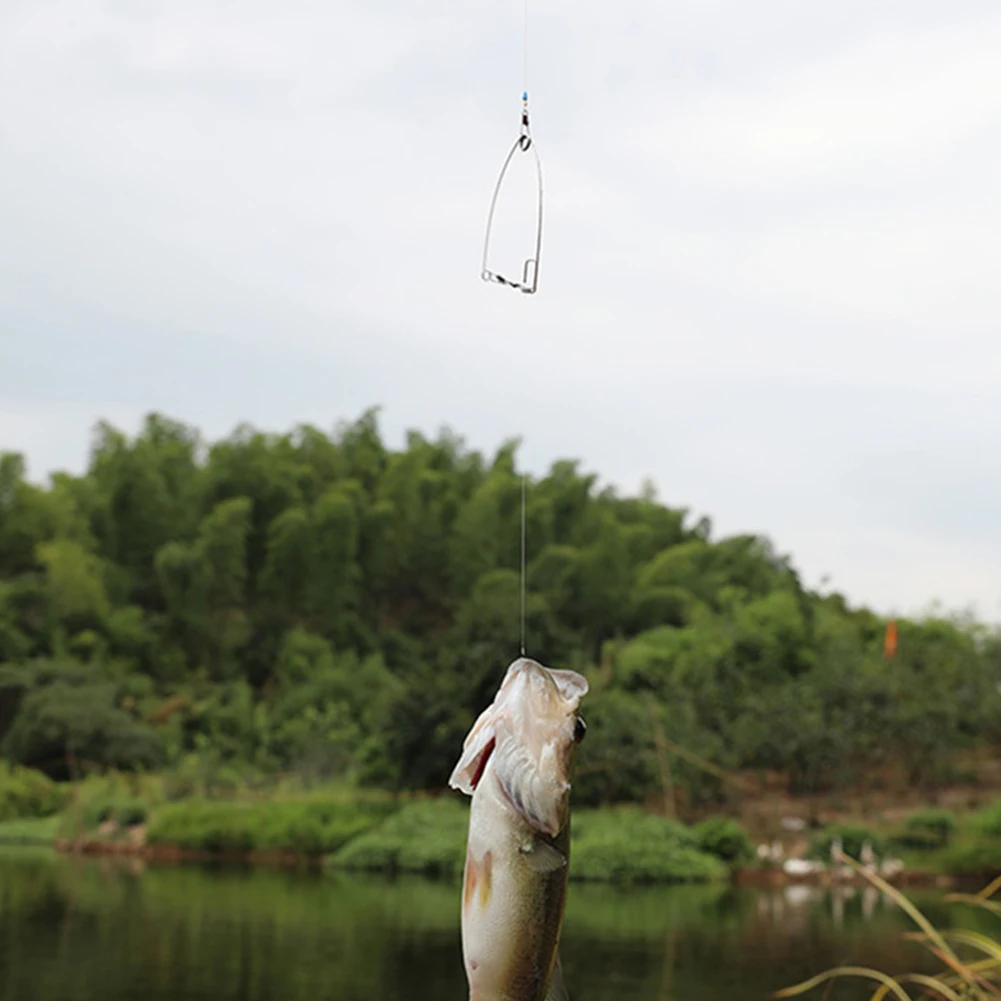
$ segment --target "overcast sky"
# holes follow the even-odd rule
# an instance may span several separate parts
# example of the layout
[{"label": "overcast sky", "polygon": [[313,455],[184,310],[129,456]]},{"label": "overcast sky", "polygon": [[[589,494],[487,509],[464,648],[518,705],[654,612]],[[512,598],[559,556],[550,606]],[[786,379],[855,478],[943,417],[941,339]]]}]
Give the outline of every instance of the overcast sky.
[{"label": "overcast sky", "polygon": [[303,420],[327,427],[380,403],[387,437],[397,445],[405,428],[450,426],[485,451],[518,434],[531,471],[568,456],[629,492],[650,476],[665,501],[711,516],[718,532],[765,532],[815,586],[825,574],[849,598],[884,611],[916,612],[935,600],[1001,619],[1001,250],[1001,10],[995,0],[616,0],[530,0],[529,84],[535,136],[545,172],[546,216],[539,294],[529,297],[478,280],[484,223],[496,172],[517,131],[522,81],[522,0],[347,0],[209,3],[204,0],[0,1],[0,448],[26,452],[32,477],[85,466],[91,427],[102,417],[130,430],[153,408],[222,436],[241,421],[280,432]]}]

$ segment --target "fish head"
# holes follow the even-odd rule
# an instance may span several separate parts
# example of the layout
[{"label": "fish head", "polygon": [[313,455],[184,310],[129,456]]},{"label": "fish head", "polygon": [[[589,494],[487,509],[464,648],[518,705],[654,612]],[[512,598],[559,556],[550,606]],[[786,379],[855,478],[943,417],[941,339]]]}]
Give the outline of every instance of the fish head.
[{"label": "fish head", "polygon": [[576,672],[551,670],[528,658],[522,658],[510,666],[505,682],[510,688],[507,694],[505,726],[510,737],[514,739],[536,766],[547,773],[553,782],[568,786],[576,749],[587,731],[578,704],[589,688],[586,679]]},{"label": "fish head", "polygon": [[535,829],[554,836],[565,826],[569,804],[570,777],[576,750],[587,730],[579,711],[580,701],[588,691],[588,681],[575,671],[550,669],[524,656],[511,664],[493,702],[481,715],[465,740],[463,754],[450,779],[450,785],[473,796],[489,764],[511,806]]}]

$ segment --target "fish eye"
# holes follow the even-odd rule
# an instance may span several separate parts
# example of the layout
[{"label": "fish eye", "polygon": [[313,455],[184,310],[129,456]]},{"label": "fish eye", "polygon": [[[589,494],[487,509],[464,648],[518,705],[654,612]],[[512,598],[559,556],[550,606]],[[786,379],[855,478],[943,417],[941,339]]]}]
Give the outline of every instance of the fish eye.
[{"label": "fish eye", "polygon": [[573,739],[576,743],[580,743],[584,739],[587,729],[585,721],[579,716],[575,720],[574,735]]}]

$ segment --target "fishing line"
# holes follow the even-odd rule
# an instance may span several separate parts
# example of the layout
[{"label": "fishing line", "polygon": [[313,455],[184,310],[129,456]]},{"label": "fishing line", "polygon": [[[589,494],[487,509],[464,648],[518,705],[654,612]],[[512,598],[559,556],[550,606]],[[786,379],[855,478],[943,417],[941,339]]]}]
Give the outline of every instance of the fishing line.
[{"label": "fishing line", "polygon": [[526,493],[527,473],[523,473],[522,480],[521,515],[521,566],[520,570],[521,578],[521,655],[525,657],[526,651],[526,539],[527,535],[526,524]]},{"label": "fishing line", "polygon": [[523,48],[522,59],[523,71],[522,75],[523,79],[523,86],[522,90],[526,100],[528,91],[528,61],[529,39],[529,4],[528,0],[524,0],[523,31]]}]

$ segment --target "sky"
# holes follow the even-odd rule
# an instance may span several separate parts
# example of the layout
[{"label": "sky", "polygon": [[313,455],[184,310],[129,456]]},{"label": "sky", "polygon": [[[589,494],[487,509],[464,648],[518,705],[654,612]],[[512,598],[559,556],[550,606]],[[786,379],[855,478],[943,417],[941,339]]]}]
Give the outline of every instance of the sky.
[{"label": "sky", "polygon": [[[0,449],[24,452],[32,478],[85,469],[92,427],[101,418],[132,432],[151,409],[194,424],[213,440],[243,422],[278,433],[306,421],[328,429],[379,404],[385,437],[398,446],[406,429],[452,428],[484,452],[517,435],[521,461],[535,475],[567,457],[629,494],[651,479],[663,501],[711,517],[715,533],[760,532],[791,557],[806,581],[890,614],[920,614],[934,603],[1001,621],[1001,339],[998,335],[1001,213],[1001,10],[995,0],[617,0],[529,0],[527,82],[546,195],[539,292],[531,297],[479,280],[485,222],[496,175],[519,127],[525,13],[521,0],[347,0],[217,3],[200,0],[4,0],[0,5]],[[516,270],[532,237],[523,225],[534,206],[527,158],[517,157],[498,212],[500,270]]]}]

